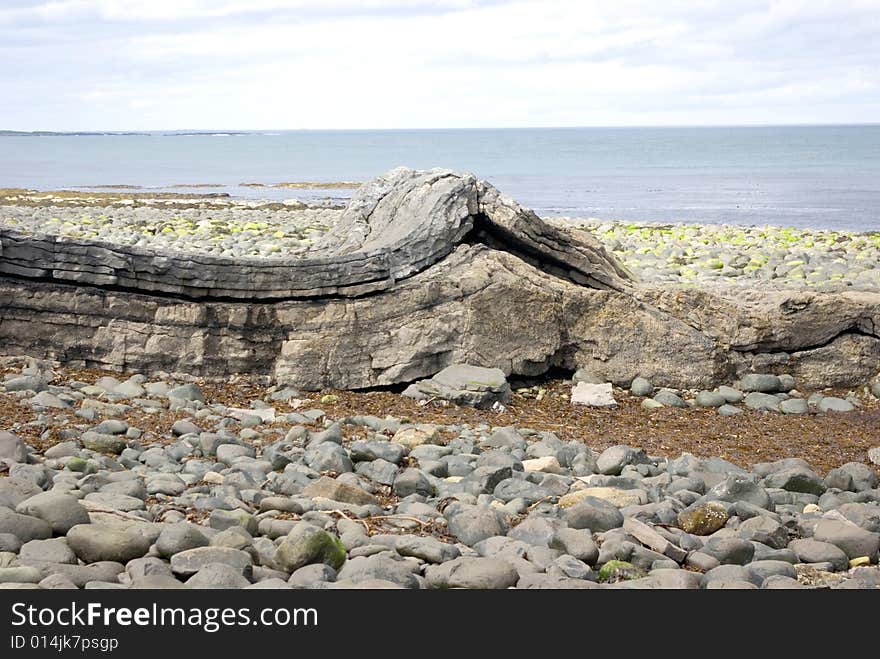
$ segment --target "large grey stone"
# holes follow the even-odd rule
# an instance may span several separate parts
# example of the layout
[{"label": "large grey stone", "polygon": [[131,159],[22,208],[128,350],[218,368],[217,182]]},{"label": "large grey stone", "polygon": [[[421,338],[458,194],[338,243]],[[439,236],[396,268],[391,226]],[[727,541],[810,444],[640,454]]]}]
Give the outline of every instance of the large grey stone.
[{"label": "large grey stone", "polygon": [[822,479],[813,470],[803,467],[794,467],[776,472],[766,477],[764,483],[766,487],[782,489],[793,492],[805,493],[820,496],[826,491],[826,487]]},{"label": "large grey stone", "polygon": [[419,588],[419,583],[415,576],[417,569],[417,563],[404,559],[396,560],[383,553],[367,557],[357,557],[348,559],[337,575],[337,582],[349,581],[355,584],[368,582],[376,579],[393,583],[405,588],[414,589]]},{"label": "large grey stone", "polygon": [[189,589],[240,589],[248,587],[251,583],[243,575],[241,570],[231,565],[222,563],[210,563],[201,568],[184,583]]},{"label": "large grey stone", "polygon": [[424,396],[445,399],[460,405],[465,405],[480,408],[487,408],[498,402],[503,404],[509,401],[511,390],[502,370],[495,368],[487,368],[466,364],[454,364],[445,368],[429,379],[418,382],[415,386],[418,392]]},{"label": "large grey stone", "polygon": [[170,389],[167,393],[167,398],[176,398],[180,400],[206,402],[204,395],[201,389],[197,384],[189,383]]},{"label": "large grey stone", "polygon": [[401,498],[416,494],[424,496],[431,496],[435,493],[435,488],[422,471],[415,468],[406,468],[396,475],[392,488],[394,493]]},{"label": "large grey stone", "polygon": [[274,558],[274,562],[278,569],[291,573],[309,564],[316,563],[323,563],[338,571],[346,560],[346,548],[338,538],[324,530],[306,523],[301,523],[296,526],[278,546]]},{"label": "large grey stone", "polygon": [[95,563],[105,561],[124,563],[132,559],[141,557],[148,552],[151,543],[146,537],[138,533],[120,530],[99,524],[81,524],[71,528],[67,534],[67,543],[79,559],[87,563]]},{"label": "large grey stone", "polygon": [[312,469],[319,472],[328,471],[333,471],[339,473],[345,473],[353,471],[353,464],[346,451],[342,446],[331,442],[324,442],[307,449],[304,455],[305,463]]},{"label": "large grey stone", "polygon": [[733,474],[711,488],[704,497],[704,502],[715,500],[731,502],[744,501],[756,506],[767,509],[771,504],[771,500],[765,489],[754,481],[751,476],[740,474]]},{"label": "large grey stone", "polygon": [[[702,577],[701,584],[703,588],[731,587],[738,588],[758,588],[763,582],[763,578],[751,571],[747,566],[732,564],[725,564],[708,570]],[[748,584],[746,587],[740,584]]]},{"label": "large grey stone", "polygon": [[77,499],[69,495],[52,492],[44,492],[31,497],[21,502],[16,508],[17,512],[39,518],[49,523],[54,534],[65,535],[74,525],[91,523],[88,512]]},{"label": "large grey stone", "polygon": [[119,454],[126,448],[127,443],[124,438],[116,435],[98,433],[93,431],[88,431],[82,434],[81,440],[84,447],[97,452],[101,452]]},{"label": "large grey stone", "polygon": [[630,387],[630,391],[632,395],[642,397],[650,396],[653,394],[654,388],[652,384],[645,378],[641,377],[637,377],[632,380]]},{"label": "large grey stone", "polygon": [[36,539],[45,539],[52,536],[52,528],[50,524],[43,520],[32,516],[19,514],[8,508],[0,506],[0,533],[5,533],[13,535],[23,543]]},{"label": "large grey stone", "polygon": [[395,543],[395,549],[402,556],[410,556],[418,558],[430,563],[443,563],[457,558],[460,554],[460,550],[454,545],[442,542],[433,537],[400,536]]},{"label": "large grey stone", "polygon": [[620,474],[624,466],[631,464],[645,464],[649,462],[646,453],[641,449],[637,449],[624,445],[617,445],[608,448],[601,453],[597,459],[597,465],[600,473],[607,475],[616,475]]},{"label": "large grey stone", "polygon": [[853,524],[833,519],[821,519],[815,524],[813,538],[818,541],[829,543],[838,547],[851,559],[867,556],[872,562],[876,563],[878,559],[878,549],[880,549],[880,534],[867,531]]},{"label": "large grey stone", "polygon": [[442,564],[428,567],[425,574],[429,586],[433,588],[494,589],[503,589],[515,586],[519,578],[519,574],[506,560],[497,558],[469,557],[461,557]]},{"label": "large grey stone", "polygon": [[807,401],[801,398],[793,398],[782,401],[779,405],[778,408],[781,413],[793,415],[804,414],[809,413],[809,407]]},{"label": "large grey stone", "polygon": [[27,448],[23,440],[13,433],[4,430],[0,430],[0,461],[5,460],[10,460],[14,462],[26,462],[27,458]]},{"label": "large grey stone", "polygon": [[53,563],[60,563],[77,564],[77,559],[76,554],[71,550],[64,538],[53,538],[42,540],[33,540],[23,544],[18,555],[21,561],[35,561]]},{"label": "large grey stone", "polygon": [[35,584],[40,582],[43,577],[39,570],[30,566],[14,566],[10,567],[0,567],[0,584],[19,584],[28,583]]},{"label": "large grey stone", "polygon": [[750,562],[754,555],[755,549],[751,542],[740,538],[728,537],[721,538],[710,538],[701,551],[703,553],[713,557],[723,565],[744,565]]},{"label": "large grey stone", "polygon": [[186,577],[196,574],[200,570],[210,564],[217,563],[225,564],[234,568],[245,577],[249,576],[252,572],[252,558],[247,552],[237,549],[222,547],[198,547],[183,551],[173,555],[170,560],[172,572],[176,575]]},{"label": "large grey stone", "polygon": [[816,540],[812,538],[796,539],[790,543],[788,547],[795,552],[801,563],[828,563],[837,570],[846,570],[849,566],[849,558],[843,550],[833,544]]},{"label": "large grey stone", "polygon": [[789,539],[789,534],[787,530],[783,525],[769,517],[758,515],[742,522],[737,530],[738,536],[745,539],[761,543],[775,549],[783,549],[788,545]]},{"label": "large grey stone", "polygon": [[687,404],[684,400],[672,391],[665,390],[661,390],[654,395],[653,400],[658,403],[664,406],[669,407],[686,408]]},{"label": "large grey stone", "polygon": [[155,543],[156,549],[159,555],[168,558],[180,552],[195,548],[208,546],[209,540],[196,525],[186,522],[179,522],[164,525]]},{"label": "large grey stone", "polygon": [[779,411],[780,398],[771,394],[756,392],[750,392],[744,398],[744,403],[749,409],[763,411]]},{"label": "large grey stone", "polygon": [[550,544],[551,547],[557,548],[589,565],[595,565],[599,555],[599,550],[589,531],[566,528],[562,528],[557,530]]},{"label": "large grey stone", "polygon": [[589,529],[595,533],[622,527],[625,518],[615,506],[601,499],[593,497],[586,497],[576,504],[566,509],[564,515],[564,519],[567,525],[574,529]]},{"label": "large grey stone", "polygon": [[500,513],[492,509],[473,506],[462,506],[446,512],[449,533],[468,546],[472,546],[484,539],[494,536],[506,535],[507,525]]},{"label": "large grey stone", "polygon": [[26,479],[9,476],[0,479],[0,507],[4,506],[13,509],[25,499],[43,491],[43,489],[30,480]]},{"label": "large grey stone", "polygon": [[287,582],[288,587],[295,589],[306,589],[321,588],[323,584],[335,581],[337,574],[335,570],[328,565],[321,563],[316,564],[310,564],[300,568],[291,574]]},{"label": "large grey stone", "polygon": [[358,440],[352,443],[349,450],[351,459],[356,462],[361,461],[370,461],[381,459],[394,464],[398,464],[404,458],[407,453],[407,449],[399,443],[394,442],[377,440],[371,441]]},{"label": "large grey stone", "polygon": [[832,397],[823,397],[818,404],[818,410],[822,412],[849,412],[855,409],[854,405],[848,401],[840,398]]},{"label": "large grey stone", "polygon": [[855,462],[849,462],[836,469],[829,471],[825,478],[824,483],[826,487],[834,487],[838,489],[859,492],[876,488],[880,482],[877,472],[867,465]]},{"label": "large grey stone", "polygon": [[770,374],[753,374],[746,374],[741,380],[741,389],[745,392],[777,393],[783,390],[782,384],[778,376]]},{"label": "large grey stone", "polygon": [[336,501],[358,505],[378,505],[378,499],[373,495],[359,487],[323,475],[305,487],[300,494],[310,497],[321,497]]},{"label": "large grey stone", "polygon": [[123,564],[113,561],[102,561],[85,565],[76,565],[64,563],[43,563],[33,565],[39,568],[44,577],[52,575],[59,575],[70,581],[78,588],[82,588],[88,583],[96,581],[109,582],[118,582],[118,577],[124,570]]},{"label": "large grey stone", "polygon": [[726,404],[727,402],[726,398],[721,394],[717,392],[707,391],[701,391],[696,395],[695,400],[697,406],[702,407],[718,408]]}]

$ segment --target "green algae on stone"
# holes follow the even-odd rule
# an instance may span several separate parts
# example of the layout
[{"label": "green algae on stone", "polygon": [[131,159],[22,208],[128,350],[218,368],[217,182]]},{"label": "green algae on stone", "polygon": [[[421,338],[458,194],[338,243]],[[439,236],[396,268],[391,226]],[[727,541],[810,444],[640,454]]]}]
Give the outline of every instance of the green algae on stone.
[{"label": "green algae on stone", "polygon": [[274,560],[278,567],[288,572],[292,572],[306,565],[317,563],[322,563],[330,566],[335,570],[340,570],[346,559],[346,548],[340,539],[324,530],[306,523],[296,527],[278,547],[275,554]]},{"label": "green algae on stone", "polygon": [[679,528],[688,533],[701,536],[710,535],[724,526],[730,518],[723,504],[713,501],[692,509],[680,512],[677,517]]},{"label": "green algae on stone", "polygon": [[626,561],[618,560],[611,560],[604,564],[598,573],[598,581],[601,583],[614,583],[642,578],[648,574],[642,569]]}]

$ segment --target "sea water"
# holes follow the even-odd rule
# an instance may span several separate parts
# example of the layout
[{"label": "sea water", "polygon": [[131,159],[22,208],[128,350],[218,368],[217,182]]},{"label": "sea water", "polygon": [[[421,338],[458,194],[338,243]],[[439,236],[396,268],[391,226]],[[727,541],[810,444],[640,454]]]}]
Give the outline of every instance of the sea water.
[{"label": "sea water", "polygon": [[365,181],[401,164],[415,168],[441,167],[473,172],[539,214],[637,221],[766,224],[816,228],[880,231],[880,125],[860,126],[498,129],[216,132],[0,136],[0,187],[24,187],[44,190],[82,188],[152,190],[227,194],[237,197],[344,201],[352,189],[315,187],[295,189],[271,186],[280,183]]}]

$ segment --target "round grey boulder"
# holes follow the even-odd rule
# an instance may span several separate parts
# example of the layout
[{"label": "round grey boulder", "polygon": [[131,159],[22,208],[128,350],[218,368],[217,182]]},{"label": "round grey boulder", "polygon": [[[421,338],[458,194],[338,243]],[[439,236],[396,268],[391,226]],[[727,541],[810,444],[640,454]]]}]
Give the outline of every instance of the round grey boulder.
[{"label": "round grey boulder", "polygon": [[746,374],[742,379],[740,384],[743,391],[748,392],[775,393],[783,390],[783,387],[778,376],[770,374]]},{"label": "round grey boulder", "polygon": [[94,563],[102,561],[113,561],[121,563],[125,563],[132,559],[144,556],[150,548],[150,540],[138,533],[122,531],[112,527],[97,524],[81,524],[71,528],[67,535],[67,542],[78,558],[87,563]]},{"label": "round grey boulder", "polygon": [[668,390],[662,389],[654,395],[653,400],[656,402],[668,407],[684,408],[688,407],[687,403],[680,397],[676,394]]},{"label": "round grey boulder", "polygon": [[880,534],[867,531],[853,524],[833,519],[821,519],[816,523],[813,536],[815,540],[829,543],[838,547],[851,559],[867,556],[873,562],[877,562],[880,545]]},{"label": "round grey boulder", "polygon": [[695,398],[696,405],[700,407],[715,408],[721,407],[727,403],[726,399],[721,393],[710,391],[700,391]]},{"label": "round grey boulder", "polygon": [[506,535],[507,526],[501,514],[492,509],[473,506],[456,506],[454,510],[449,510],[446,514],[448,522],[448,529],[451,534],[467,546],[472,546],[485,539],[494,536]]},{"label": "round grey boulder", "polygon": [[34,561],[54,563],[73,564],[77,564],[77,557],[68,545],[64,538],[53,538],[42,540],[33,540],[22,545],[19,554],[19,561]]},{"label": "round grey boulder", "polygon": [[781,402],[778,407],[779,411],[785,414],[795,415],[808,413],[809,407],[806,399],[796,398],[791,398]]},{"label": "round grey boulder", "polygon": [[15,537],[23,543],[36,539],[45,539],[52,536],[52,527],[45,521],[36,517],[17,513],[5,507],[0,507],[0,533],[9,534]]},{"label": "round grey boulder", "polygon": [[771,394],[759,392],[750,392],[744,398],[744,404],[750,409],[762,411],[779,411],[779,406],[781,399]]},{"label": "round grey boulder", "polygon": [[169,558],[180,552],[195,548],[209,546],[209,540],[196,525],[186,522],[181,522],[172,524],[165,524],[156,541],[156,550],[161,557]]},{"label": "round grey boulder", "polygon": [[64,535],[73,527],[80,524],[90,524],[90,518],[88,512],[77,499],[72,496],[49,491],[41,493],[24,500],[16,508],[17,512],[39,518],[47,522],[51,527],[54,534]]},{"label": "round grey boulder", "polygon": [[835,545],[830,543],[816,540],[811,538],[793,540],[788,547],[795,552],[800,562],[805,563],[828,563],[836,570],[840,571],[848,569],[849,565],[849,560],[845,552]]},{"label": "round grey boulder", "polygon": [[637,377],[632,380],[630,388],[630,393],[635,396],[644,397],[650,396],[654,393],[654,388],[650,381],[642,377]]}]

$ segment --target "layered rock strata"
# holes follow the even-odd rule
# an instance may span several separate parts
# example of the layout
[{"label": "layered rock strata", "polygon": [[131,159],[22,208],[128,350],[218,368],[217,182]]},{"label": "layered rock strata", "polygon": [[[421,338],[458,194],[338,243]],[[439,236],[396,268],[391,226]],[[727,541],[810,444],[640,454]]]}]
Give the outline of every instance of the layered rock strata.
[{"label": "layered rock strata", "polygon": [[880,293],[868,291],[821,292],[730,288],[685,288],[641,285],[586,231],[544,221],[482,180],[445,170],[416,171],[399,168],[360,188],[336,226],[299,258],[233,259],[182,252],[164,252],[45,234],[32,235],[0,229],[0,346],[5,353],[39,355],[93,367],[123,370],[182,372],[219,380],[235,372],[257,373],[303,388],[360,388],[409,382],[431,376],[454,362],[499,368],[507,374],[537,375],[552,367],[586,367],[604,379],[623,385],[640,375],[661,386],[710,387],[750,371],[792,373],[801,387],[848,386],[868,381],[880,371]]}]

